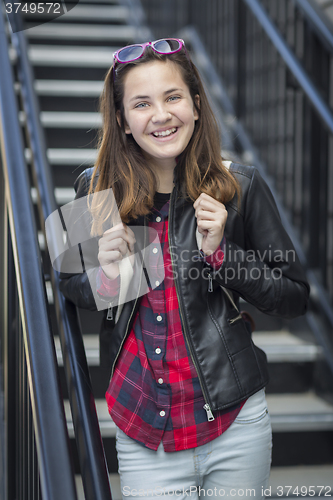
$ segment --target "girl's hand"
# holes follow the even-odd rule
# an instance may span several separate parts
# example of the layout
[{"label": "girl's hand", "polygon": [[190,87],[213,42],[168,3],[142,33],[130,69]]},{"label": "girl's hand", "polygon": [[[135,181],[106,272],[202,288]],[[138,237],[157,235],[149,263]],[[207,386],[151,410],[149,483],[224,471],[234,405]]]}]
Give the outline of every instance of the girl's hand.
[{"label": "girl's hand", "polygon": [[197,222],[198,231],[203,235],[202,248],[203,252],[207,255],[211,255],[217,249],[223,238],[225,226],[228,214],[224,205],[205,193],[201,193],[193,205]]},{"label": "girl's hand", "polygon": [[114,226],[110,229],[104,232],[103,236],[99,239],[99,248],[98,259],[104,273],[109,279],[115,279],[119,274],[119,262],[129,251],[132,256],[134,253],[134,249],[135,237],[133,231],[124,224],[121,223]]}]

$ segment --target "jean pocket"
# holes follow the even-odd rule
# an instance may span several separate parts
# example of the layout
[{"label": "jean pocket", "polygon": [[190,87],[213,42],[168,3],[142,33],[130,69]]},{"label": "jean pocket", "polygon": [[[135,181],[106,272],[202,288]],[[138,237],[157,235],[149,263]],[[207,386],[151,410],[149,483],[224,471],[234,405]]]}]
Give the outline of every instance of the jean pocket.
[{"label": "jean pocket", "polygon": [[259,413],[259,414],[246,418],[242,417],[241,412],[239,414],[236,418],[234,422],[241,425],[245,425],[259,422],[260,421],[265,418],[268,414],[268,409],[266,406],[266,408]]}]

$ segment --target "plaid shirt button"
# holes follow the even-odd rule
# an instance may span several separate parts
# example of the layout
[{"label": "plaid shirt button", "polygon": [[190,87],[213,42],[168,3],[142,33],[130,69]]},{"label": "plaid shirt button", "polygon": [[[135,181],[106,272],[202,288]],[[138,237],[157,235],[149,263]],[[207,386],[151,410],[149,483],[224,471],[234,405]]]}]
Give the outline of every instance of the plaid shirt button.
[{"label": "plaid shirt button", "polygon": [[163,318],[162,317],[161,315],[158,315],[156,318],[158,322],[161,322]]},{"label": "plaid shirt button", "polygon": [[156,218],[156,222],[160,222],[162,220],[160,216],[157,216]]},{"label": "plaid shirt button", "polygon": [[155,353],[158,354],[162,353],[161,352],[161,350],[159,347],[155,349]]},{"label": "plaid shirt button", "polygon": [[164,417],[165,415],[165,411],[163,410],[161,411],[159,412],[161,413],[159,413],[161,417]]},{"label": "plaid shirt button", "polygon": [[159,384],[163,384],[163,382],[164,382],[162,378],[159,378],[158,381]]},{"label": "plaid shirt button", "polygon": [[156,247],[154,247],[152,251],[155,255],[156,254],[158,253],[158,248]]}]

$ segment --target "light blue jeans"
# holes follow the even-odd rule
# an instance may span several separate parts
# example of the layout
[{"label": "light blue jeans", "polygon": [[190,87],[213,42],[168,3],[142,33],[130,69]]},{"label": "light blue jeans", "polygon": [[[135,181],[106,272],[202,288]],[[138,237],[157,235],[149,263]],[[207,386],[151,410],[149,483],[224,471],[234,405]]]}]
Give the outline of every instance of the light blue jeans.
[{"label": "light blue jeans", "polygon": [[189,498],[197,500],[204,497],[231,497],[235,499],[264,499],[263,489],[267,488],[271,461],[272,437],[270,418],[268,413],[264,390],[261,390],[248,399],[236,419],[226,432],[209,443],[192,449],[165,453],[162,442],[157,451],[150,450],[135,442],[119,429],[117,429],[116,443],[122,494],[125,500],[139,497],[184,499]]}]

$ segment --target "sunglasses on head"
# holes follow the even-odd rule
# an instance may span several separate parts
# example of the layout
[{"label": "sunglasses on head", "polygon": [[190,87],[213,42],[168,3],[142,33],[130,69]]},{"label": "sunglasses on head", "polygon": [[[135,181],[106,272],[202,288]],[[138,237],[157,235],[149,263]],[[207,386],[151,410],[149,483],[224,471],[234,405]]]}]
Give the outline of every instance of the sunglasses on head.
[{"label": "sunglasses on head", "polygon": [[186,53],[185,44],[182,39],[170,38],[165,38],[167,39],[162,39],[151,42],[145,42],[147,43],[129,45],[122,48],[117,51],[113,54],[114,62],[116,61],[119,63],[127,63],[132,62],[142,57],[146,49],[149,45],[156,53],[161,54],[172,54],[178,52],[184,47]]}]

